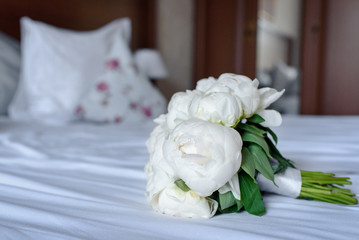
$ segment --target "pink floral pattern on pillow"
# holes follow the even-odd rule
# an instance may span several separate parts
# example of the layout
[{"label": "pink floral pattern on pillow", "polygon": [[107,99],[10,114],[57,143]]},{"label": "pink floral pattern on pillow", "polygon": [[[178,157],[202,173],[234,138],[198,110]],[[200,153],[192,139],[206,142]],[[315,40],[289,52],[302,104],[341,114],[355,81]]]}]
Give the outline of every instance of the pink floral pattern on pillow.
[{"label": "pink floral pattern on pillow", "polygon": [[139,72],[137,66],[133,64],[132,60],[125,61],[121,58],[121,69],[120,66],[120,59],[111,59],[106,61],[104,71],[89,91],[84,97],[74,112],[76,116],[88,120],[106,123],[121,123],[125,121],[140,121],[146,119],[150,119],[164,112],[166,104],[163,97],[158,93],[154,93],[153,87],[146,77]]},{"label": "pink floral pattern on pillow", "polygon": [[138,108],[138,104],[134,102],[131,102],[130,104],[130,108],[134,110]]},{"label": "pink floral pattern on pillow", "polygon": [[99,82],[96,87],[97,91],[101,92],[105,92],[109,90],[109,86],[106,82],[102,81],[103,82]]},{"label": "pink floral pattern on pillow", "polygon": [[110,59],[112,60],[108,60],[106,63],[106,68],[110,70],[114,70],[119,68],[119,64],[120,65],[118,60],[116,59]]},{"label": "pink floral pattern on pillow", "polygon": [[80,105],[78,105],[75,110],[75,115],[78,116],[82,116],[84,113],[84,108]]},{"label": "pink floral pattern on pillow", "polygon": [[142,113],[147,117],[150,118],[152,115],[152,108],[150,107],[143,107],[142,105],[141,109]]},{"label": "pink floral pattern on pillow", "polygon": [[135,111],[138,111],[147,118],[151,118],[153,114],[152,113],[152,107],[150,106],[144,106],[140,104],[135,102],[131,102],[129,107],[131,107],[129,108]]}]

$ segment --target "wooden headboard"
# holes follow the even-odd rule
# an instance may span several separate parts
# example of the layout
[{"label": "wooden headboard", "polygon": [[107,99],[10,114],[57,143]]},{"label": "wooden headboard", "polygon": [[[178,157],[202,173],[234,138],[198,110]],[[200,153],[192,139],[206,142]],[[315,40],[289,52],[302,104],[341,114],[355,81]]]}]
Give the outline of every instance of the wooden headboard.
[{"label": "wooden headboard", "polygon": [[92,30],[98,28],[111,21],[117,18],[128,17],[132,20],[132,36],[131,45],[132,49],[143,48],[151,48],[155,47],[155,0],[73,0],[69,1],[65,0],[0,0],[0,31],[20,40],[20,32],[19,19],[23,16],[27,16],[35,20],[39,20],[58,27],[76,30]]}]

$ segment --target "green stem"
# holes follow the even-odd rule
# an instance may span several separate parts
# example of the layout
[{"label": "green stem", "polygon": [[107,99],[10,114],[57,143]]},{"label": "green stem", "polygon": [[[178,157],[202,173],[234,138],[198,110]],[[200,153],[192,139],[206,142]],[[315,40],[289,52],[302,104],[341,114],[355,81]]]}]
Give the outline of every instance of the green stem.
[{"label": "green stem", "polygon": [[333,203],[349,205],[355,204],[359,203],[355,196],[349,189],[343,189],[334,185],[348,185],[352,184],[349,180],[349,178],[337,178],[334,174],[330,173],[315,172],[305,171],[301,171],[302,181],[302,185],[301,192],[299,198],[307,198],[319,201],[323,201]]}]

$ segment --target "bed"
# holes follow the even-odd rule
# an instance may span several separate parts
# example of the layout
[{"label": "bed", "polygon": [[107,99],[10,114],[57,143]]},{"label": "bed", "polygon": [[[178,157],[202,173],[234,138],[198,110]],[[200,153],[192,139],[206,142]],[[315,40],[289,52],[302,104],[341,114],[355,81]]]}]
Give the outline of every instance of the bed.
[{"label": "bed", "polygon": [[[84,123],[80,122],[65,126],[47,126],[31,123],[16,123],[4,117],[0,121],[1,163],[0,206],[0,239],[224,239],[236,239],[246,237],[250,239],[355,239],[358,234],[358,205],[346,206],[296,199],[270,194],[263,195],[267,213],[261,217],[254,216],[245,212],[219,215],[207,220],[183,219],[155,213],[145,199],[146,178],[143,168],[148,159],[145,143],[154,124],[150,121],[140,125],[127,124],[117,125]],[[356,127],[359,117],[339,117],[285,116],[283,125],[276,130],[280,138],[279,147],[283,153],[297,163],[297,167],[308,170],[322,169],[323,171],[336,172],[338,176],[350,176],[354,184],[349,187],[355,193],[359,192],[359,172],[358,153],[359,131]]]},{"label": "bed", "polygon": [[[1,77],[18,78],[21,70],[21,82],[4,85],[0,97],[13,91],[18,103],[13,103],[13,96],[4,98],[0,120],[0,239],[51,239],[221,239],[355,239],[359,234],[359,205],[347,206],[297,199],[271,194],[263,194],[264,201],[267,211],[261,218],[245,212],[217,215],[208,220],[176,218],[154,212],[145,197],[146,181],[144,167],[149,158],[145,143],[154,127],[153,118],[164,112],[165,100],[145,75],[140,77],[132,53],[137,48],[154,47],[153,20],[154,1],[106,1],[90,1],[76,0],[67,5],[63,1],[56,7],[35,1],[31,4],[3,0],[0,5],[1,29],[7,36],[0,38],[12,52],[7,60],[0,62],[12,67],[0,71]],[[301,169],[334,172],[339,176],[349,176],[354,184],[348,187],[355,193],[359,194],[359,139],[358,116],[297,116],[285,115],[282,126],[275,129],[279,139],[278,147],[284,155],[296,162],[296,166]],[[91,74],[86,74],[85,79],[98,74],[91,82],[68,83],[73,91],[65,92],[69,97],[64,101],[61,89],[67,89],[68,85],[58,84],[54,86],[55,79],[49,86],[47,81],[31,81],[32,71],[41,71],[29,64],[26,72],[23,65],[40,61],[42,56],[46,64],[47,54],[56,48],[59,38],[65,42],[73,35],[63,28],[74,30],[92,30],[111,23],[99,33],[107,32],[105,41],[90,45],[98,55],[95,59],[104,62],[93,66]],[[27,44],[21,43],[22,50],[16,42],[20,35],[19,18],[25,15],[30,16],[21,20],[28,35],[34,29],[43,31],[48,34],[36,35],[36,39],[46,36],[42,46],[47,46],[49,51],[40,52],[33,49],[19,57],[19,52],[33,45],[30,41],[34,35],[28,37]],[[116,84],[112,80],[114,76],[126,82],[113,90],[123,94],[117,98],[109,93],[109,86]],[[127,62],[128,75],[119,75],[119,63]],[[64,65],[75,71],[83,67],[76,61],[71,65]],[[112,35],[116,37],[118,28],[122,41],[109,41]],[[113,106],[127,106],[104,111],[102,106]],[[127,21],[122,17],[130,17],[132,24],[129,32]],[[63,74],[69,71],[62,71],[55,76],[64,80]],[[50,36],[56,44],[48,45]],[[150,101],[153,108],[143,105]],[[125,76],[132,76],[130,84]],[[99,45],[104,47],[103,51],[97,50]],[[122,56],[115,62],[118,53]],[[111,52],[110,58],[104,52]],[[117,29],[113,35],[111,29]],[[23,85],[21,92],[18,85]],[[98,30],[92,33],[97,36]]]}]

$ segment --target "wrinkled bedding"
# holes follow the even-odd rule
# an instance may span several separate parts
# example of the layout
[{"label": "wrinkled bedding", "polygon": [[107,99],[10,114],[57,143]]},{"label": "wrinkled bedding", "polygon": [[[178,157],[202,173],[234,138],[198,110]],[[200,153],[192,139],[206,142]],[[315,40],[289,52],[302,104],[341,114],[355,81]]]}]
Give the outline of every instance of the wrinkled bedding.
[{"label": "wrinkled bedding", "polygon": [[[359,205],[347,206],[295,199],[271,194],[263,194],[267,213],[261,217],[254,216],[244,212],[216,216],[208,220],[184,219],[167,216],[155,213],[145,199],[146,178],[143,169],[148,157],[145,142],[154,126],[152,122],[136,124],[103,125],[79,122],[64,126],[48,126],[37,124],[11,122],[6,118],[0,118],[0,239],[147,239],[355,239],[359,234]],[[281,127],[273,129],[279,137],[278,147],[285,156],[295,162],[299,169],[335,172],[339,176],[349,176],[354,184],[348,187],[355,193],[359,194],[359,117],[342,117],[284,116],[284,121]]]}]

